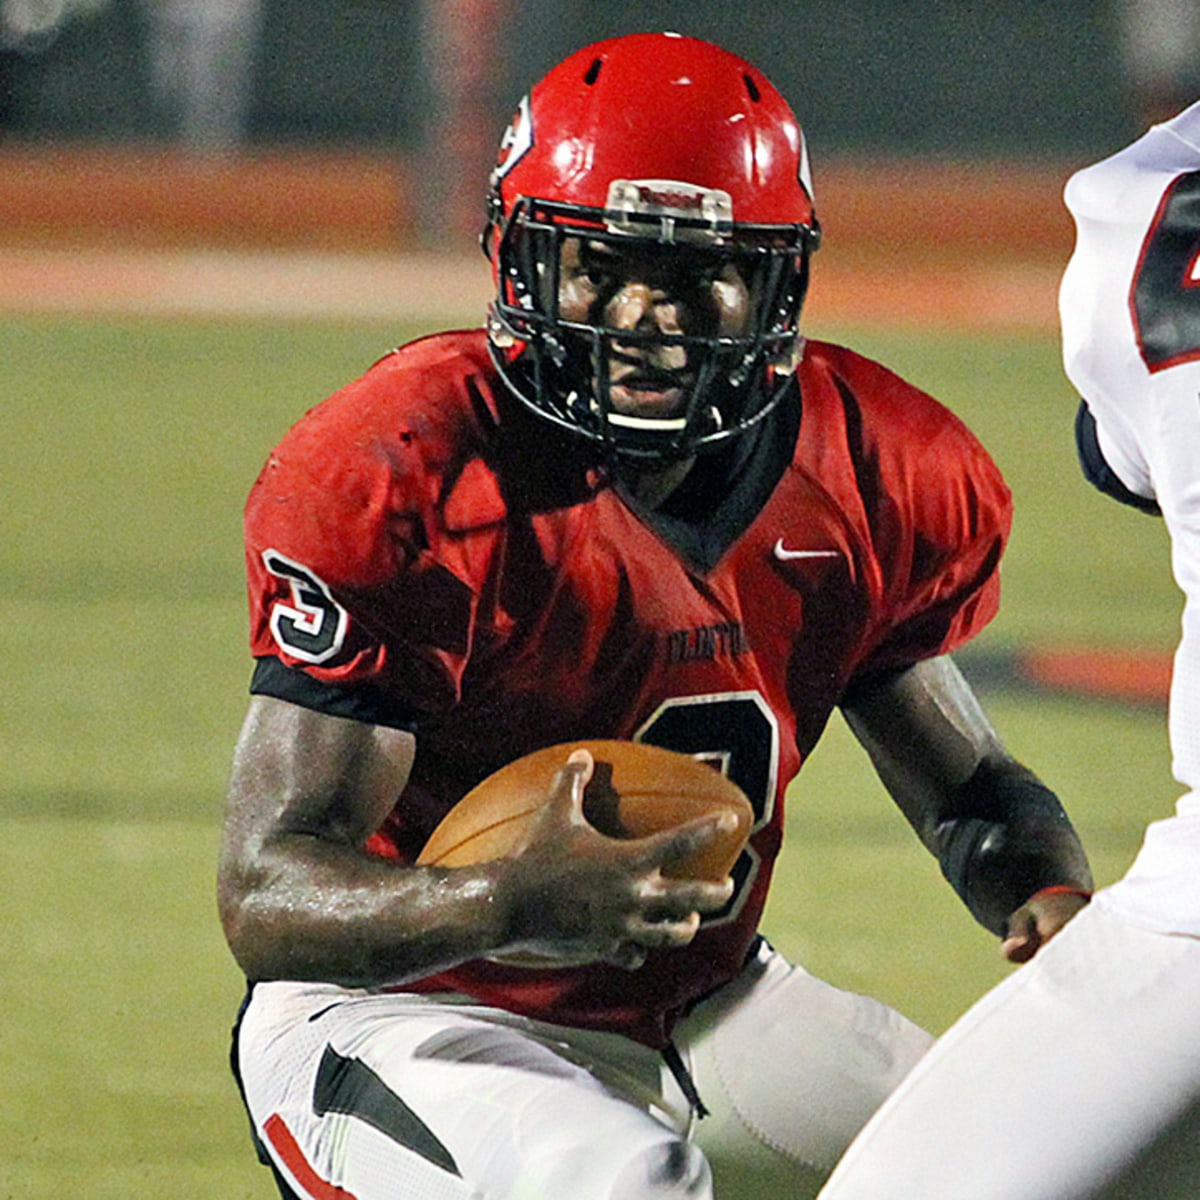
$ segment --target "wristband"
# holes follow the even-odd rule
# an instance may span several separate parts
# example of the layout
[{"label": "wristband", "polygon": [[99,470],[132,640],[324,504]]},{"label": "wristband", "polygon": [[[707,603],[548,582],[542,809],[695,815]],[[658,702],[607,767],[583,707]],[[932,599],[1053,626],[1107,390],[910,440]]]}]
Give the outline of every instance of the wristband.
[{"label": "wristband", "polygon": [[1068,885],[1051,885],[1038,890],[1026,902],[1027,904],[1041,897],[1059,894],[1069,894],[1078,896],[1086,902],[1091,901],[1093,893],[1087,890]]}]

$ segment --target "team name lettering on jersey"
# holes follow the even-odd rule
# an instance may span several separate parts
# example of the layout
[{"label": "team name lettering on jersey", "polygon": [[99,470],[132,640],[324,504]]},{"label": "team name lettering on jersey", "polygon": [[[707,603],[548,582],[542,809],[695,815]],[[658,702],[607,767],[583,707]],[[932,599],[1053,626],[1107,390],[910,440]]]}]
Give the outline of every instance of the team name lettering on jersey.
[{"label": "team name lettering on jersey", "polygon": [[674,631],[668,635],[668,660],[671,664],[695,660],[714,660],[720,657],[734,657],[747,653],[750,647],[742,622],[725,622],[716,624]]}]

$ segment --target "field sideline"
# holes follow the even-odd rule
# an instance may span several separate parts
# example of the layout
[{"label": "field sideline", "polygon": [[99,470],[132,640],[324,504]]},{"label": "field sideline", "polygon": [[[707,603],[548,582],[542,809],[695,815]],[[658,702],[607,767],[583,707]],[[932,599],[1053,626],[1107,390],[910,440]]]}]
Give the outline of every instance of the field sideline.
[{"label": "field sideline", "polygon": [[[0,145],[0,310],[196,314],[239,313],[438,321],[483,308],[489,287],[486,266],[474,250],[477,227],[443,230],[435,241],[459,248],[454,254],[419,252],[432,239],[422,230],[422,164],[376,152],[291,151],[205,157],[164,148],[73,145],[47,147],[16,142]],[[838,157],[817,163],[817,199],[825,233],[809,303],[810,320],[844,324],[885,324],[1032,331],[1053,326],[1056,283],[1071,243],[1070,222],[1058,198],[1072,163],[954,162]],[[460,185],[473,201],[476,184],[464,180]]]},{"label": "field sideline", "polygon": [[[151,316],[241,316],[446,322],[484,311],[490,294],[490,270],[481,255],[425,252],[373,253],[185,248],[28,247],[0,245],[0,311]],[[819,268],[805,313],[810,322],[990,332],[1044,332],[1056,322],[1055,293],[1060,267],[1047,262],[990,262],[924,265],[920,270],[850,262],[841,267],[818,257]]]}]

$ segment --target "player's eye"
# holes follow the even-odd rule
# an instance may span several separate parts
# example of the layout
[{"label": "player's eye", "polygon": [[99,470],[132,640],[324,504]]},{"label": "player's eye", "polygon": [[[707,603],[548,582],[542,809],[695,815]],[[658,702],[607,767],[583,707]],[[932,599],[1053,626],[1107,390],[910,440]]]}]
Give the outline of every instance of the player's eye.
[{"label": "player's eye", "polygon": [[603,254],[589,248],[583,254],[577,269],[577,275],[599,289],[612,284],[619,267],[619,263],[615,256]]}]

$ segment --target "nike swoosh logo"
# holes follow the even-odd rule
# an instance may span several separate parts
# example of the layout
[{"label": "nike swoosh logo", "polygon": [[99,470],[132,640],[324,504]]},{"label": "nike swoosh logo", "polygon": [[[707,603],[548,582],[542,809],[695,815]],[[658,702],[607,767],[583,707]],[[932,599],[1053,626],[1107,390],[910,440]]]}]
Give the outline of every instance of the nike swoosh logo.
[{"label": "nike swoosh logo", "polygon": [[836,550],[794,550],[785,548],[782,537],[775,544],[773,552],[777,560],[784,561],[802,559],[831,558],[841,557],[841,552]]}]

